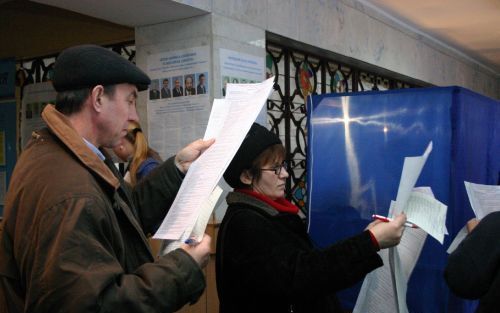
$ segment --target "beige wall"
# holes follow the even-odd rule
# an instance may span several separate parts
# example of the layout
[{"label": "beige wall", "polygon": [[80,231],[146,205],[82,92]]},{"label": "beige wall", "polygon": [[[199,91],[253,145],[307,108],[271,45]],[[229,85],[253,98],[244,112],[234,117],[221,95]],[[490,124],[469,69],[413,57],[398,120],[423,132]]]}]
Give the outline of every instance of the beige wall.
[{"label": "beige wall", "polygon": [[355,59],[438,86],[447,86],[454,85],[461,86],[495,99],[500,99],[500,74],[436,40],[430,40],[406,26],[397,24],[379,13],[355,0],[339,0],[335,1],[313,0],[211,0],[211,7],[207,4],[208,0],[201,0],[195,3],[188,0],[175,0],[178,2],[204,9],[208,7],[212,13],[241,23],[245,23],[282,36]]}]

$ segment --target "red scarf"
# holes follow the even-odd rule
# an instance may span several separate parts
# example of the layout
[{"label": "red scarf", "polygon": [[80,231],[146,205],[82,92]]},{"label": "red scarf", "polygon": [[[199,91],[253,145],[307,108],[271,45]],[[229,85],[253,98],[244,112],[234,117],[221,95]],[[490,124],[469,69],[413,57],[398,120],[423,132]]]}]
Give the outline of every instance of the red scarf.
[{"label": "red scarf", "polygon": [[284,198],[280,198],[276,200],[274,200],[262,194],[256,192],[250,189],[235,189],[236,192],[238,192],[246,194],[258,199],[266,203],[274,208],[280,212],[290,213],[294,214],[298,214],[299,208]]}]

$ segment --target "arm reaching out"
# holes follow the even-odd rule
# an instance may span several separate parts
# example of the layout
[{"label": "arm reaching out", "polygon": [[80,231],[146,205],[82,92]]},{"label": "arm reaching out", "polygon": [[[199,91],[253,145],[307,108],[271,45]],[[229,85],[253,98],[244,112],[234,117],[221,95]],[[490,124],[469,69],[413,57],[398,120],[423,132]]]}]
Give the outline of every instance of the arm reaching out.
[{"label": "arm reaching out", "polygon": [[185,174],[188,170],[191,164],[207,149],[215,142],[215,139],[206,140],[198,139],[185,147],[179,151],[175,157],[175,165],[181,172]]},{"label": "arm reaching out", "polygon": [[388,248],[395,246],[400,242],[405,226],[406,219],[406,215],[403,213],[400,214],[390,222],[384,222],[376,220],[368,225],[366,229],[370,231],[378,242],[380,249]]},{"label": "arm reaching out", "polygon": [[210,256],[211,237],[209,235],[205,234],[200,242],[195,245],[184,244],[180,247],[184,250],[199,264],[202,269],[208,264]]},{"label": "arm reaching out", "polygon": [[476,218],[473,218],[467,222],[466,226],[468,233],[471,233],[473,229],[477,226],[479,222]]}]

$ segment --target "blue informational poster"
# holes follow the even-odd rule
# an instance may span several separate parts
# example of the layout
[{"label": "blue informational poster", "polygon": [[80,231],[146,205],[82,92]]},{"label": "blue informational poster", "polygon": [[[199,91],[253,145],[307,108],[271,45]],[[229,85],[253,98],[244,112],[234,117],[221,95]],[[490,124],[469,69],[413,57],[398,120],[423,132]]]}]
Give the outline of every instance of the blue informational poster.
[{"label": "blue informational poster", "polygon": [[6,192],[16,161],[17,156],[16,139],[16,130],[17,132],[16,123],[17,119],[16,112],[16,104],[14,100],[13,102],[0,103],[0,216],[3,216],[3,210]]},{"label": "blue informational poster", "polygon": [[[395,200],[405,157],[422,155],[429,142],[433,141],[433,149],[415,186],[430,186],[436,199],[448,206],[446,225],[449,233],[442,245],[429,235],[408,284],[407,303],[410,313],[473,312],[476,302],[461,300],[451,294],[443,278],[443,271],[448,257],[446,250],[457,233],[473,215],[465,190],[464,181],[483,184],[499,184],[500,174],[500,102],[459,87],[437,87],[373,92],[317,95],[310,98],[308,104],[308,179],[309,232],[315,243],[322,247],[360,232],[370,223],[372,214],[387,215],[391,200]],[[338,294],[345,309],[353,309],[362,281],[355,286]]]}]

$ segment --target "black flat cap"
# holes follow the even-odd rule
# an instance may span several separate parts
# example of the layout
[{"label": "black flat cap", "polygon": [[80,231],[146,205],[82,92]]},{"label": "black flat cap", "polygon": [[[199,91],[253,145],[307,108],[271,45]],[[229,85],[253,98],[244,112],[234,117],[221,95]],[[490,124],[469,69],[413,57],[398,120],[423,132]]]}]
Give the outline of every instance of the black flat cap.
[{"label": "black flat cap", "polygon": [[147,89],[151,81],[149,77],[140,69],[132,63],[116,53],[105,48],[95,45],[79,45],[64,50],[57,58],[54,67],[53,85],[56,91],[60,92],[70,90],[75,90],[98,85],[111,85],[125,83],[136,85],[139,91]]},{"label": "black flat cap", "polygon": [[254,123],[247,134],[236,154],[230,163],[223,176],[226,182],[233,188],[242,188],[246,186],[240,181],[240,176],[243,171],[251,168],[253,161],[265,150],[269,147],[276,144],[282,144],[282,143],[278,136],[263,126],[256,123]]}]

